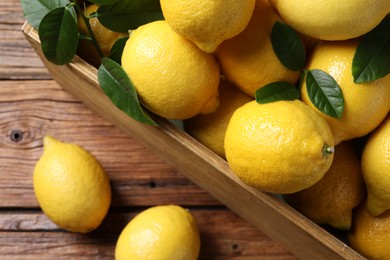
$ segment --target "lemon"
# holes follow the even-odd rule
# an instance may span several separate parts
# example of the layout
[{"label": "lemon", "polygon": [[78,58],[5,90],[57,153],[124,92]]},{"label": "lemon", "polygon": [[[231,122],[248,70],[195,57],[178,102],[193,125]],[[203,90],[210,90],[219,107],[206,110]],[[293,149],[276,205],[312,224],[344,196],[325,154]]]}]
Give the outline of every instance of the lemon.
[{"label": "lemon", "polygon": [[301,89],[301,99],[307,104],[317,111],[321,116],[325,118],[331,128],[334,137],[335,145],[345,140],[349,140],[366,135],[376,128],[384,119],[390,110],[390,75],[372,82],[357,84],[353,83],[352,70],[352,62],[359,40],[350,40],[339,42],[324,42],[317,44],[313,51],[308,63],[308,69],[319,69],[325,71],[333,77],[341,88],[344,98],[344,110],[341,119],[333,118],[326,115],[316,109],[308,97],[305,81]]},{"label": "lemon", "polygon": [[362,163],[363,177],[366,183],[367,189],[367,209],[370,214],[377,216],[386,210],[390,209],[390,114],[384,121],[370,136],[364,148],[362,158]]},{"label": "lemon", "polygon": [[284,195],[285,200],[296,209],[315,222],[319,224],[328,224],[336,228],[344,230],[350,229],[352,221],[352,210],[359,205],[365,195],[365,187],[361,172],[359,156],[353,143],[349,142],[343,142],[335,147],[335,152],[333,161],[330,168],[326,173],[323,178],[312,186],[296,193]]},{"label": "lemon", "polygon": [[362,203],[354,213],[353,220],[353,224],[351,230],[348,234],[349,245],[358,252],[368,259],[377,260],[385,260],[390,259],[390,252],[389,248],[390,242],[390,210],[386,211],[378,217],[375,217],[369,214],[365,207],[365,203]]},{"label": "lemon", "polygon": [[284,81],[294,83],[299,79],[299,73],[288,69],[280,62],[273,49],[270,38],[273,25],[276,21],[280,21],[280,17],[275,12],[269,4],[267,0],[257,0],[252,18],[245,30],[235,37],[225,41],[219,46],[215,53],[220,63],[223,74],[241,90],[248,95],[254,97],[255,91],[265,85],[277,81]]},{"label": "lemon", "polygon": [[50,136],[45,136],[43,140],[44,146],[44,152],[36,164],[34,171],[33,179],[34,191],[39,204],[45,214],[57,225],[67,230],[74,232],[87,233],[97,228],[101,223],[108,211],[111,200],[111,190],[108,177],[100,164],[94,156],[80,146],[64,143],[57,140]]},{"label": "lemon", "polygon": [[225,40],[233,37],[244,30],[250,19],[255,5],[255,0],[243,0],[239,1],[233,0],[216,0],[212,1],[204,0],[189,0],[185,1],[177,0],[161,0],[160,2],[164,17],[173,30],[184,37],[194,42],[199,48],[208,53],[213,53],[220,43]]},{"label": "lemon", "polygon": [[[105,57],[109,55],[112,47],[116,41],[120,38],[128,36],[127,34],[115,32],[110,30],[105,27],[99,22],[98,18],[94,17],[89,19],[89,23],[92,31],[97,42]],[[91,42],[87,40],[80,40],[78,48],[78,53],[82,58],[96,67],[100,65],[101,61],[100,57],[97,51]],[[78,14],[78,29],[81,34],[85,36],[89,36],[88,30],[80,14]],[[87,16],[97,11],[98,7],[95,3],[90,5],[88,5],[84,11],[84,14]]]},{"label": "lemon", "polygon": [[234,111],[239,107],[252,100],[254,100],[240,91],[232,84],[223,77],[220,80],[219,90],[220,94],[219,98],[220,104],[218,108],[215,112],[205,115],[198,115],[188,120],[184,121],[184,125],[186,132],[187,132],[201,143],[225,159],[224,144],[225,132],[230,119]]},{"label": "lemon", "polygon": [[189,211],[177,205],[165,205],[152,207],[143,211],[128,223],[121,233],[116,244],[115,255],[115,260],[126,260],[130,259],[135,260],[197,260],[200,249],[200,236],[196,221]]},{"label": "lemon", "polygon": [[259,104],[254,100],[237,109],[232,116],[227,128],[225,136],[225,151],[227,160],[233,172],[247,184],[263,191],[282,194],[296,192],[311,186],[322,178],[331,165],[333,158],[333,137],[329,127],[324,119],[302,102],[298,100],[292,101],[280,101],[264,104]]},{"label": "lemon", "polygon": [[386,0],[350,0],[346,1],[332,0],[322,0],[314,1],[298,0],[294,1],[288,0],[271,0],[273,5],[279,13],[284,21],[298,31],[314,38],[325,40],[345,40],[357,37],[367,33],[380,23],[383,18],[390,12],[390,1]]},{"label": "lemon", "polygon": [[144,25],[133,31],[129,39],[126,43],[122,56],[122,66],[132,81],[143,105],[152,112],[165,118],[172,119],[187,119],[199,114],[203,114],[214,112],[218,106],[218,88],[220,77],[220,70],[217,62],[213,55],[204,53],[191,42],[183,38],[171,30],[166,21],[156,21],[151,23]]}]

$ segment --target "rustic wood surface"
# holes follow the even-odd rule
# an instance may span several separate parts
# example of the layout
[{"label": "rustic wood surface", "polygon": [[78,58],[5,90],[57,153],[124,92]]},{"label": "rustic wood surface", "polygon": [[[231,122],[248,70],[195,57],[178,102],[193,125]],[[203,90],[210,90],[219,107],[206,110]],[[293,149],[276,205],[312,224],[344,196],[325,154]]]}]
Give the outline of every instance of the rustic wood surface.
[{"label": "rustic wood surface", "polygon": [[[78,100],[61,89],[51,78],[46,69],[26,40],[20,30],[24,20],[19,0],[0,1],[0,259],[113,259],[115,244],[121,230],[134,215],[151,205],[178,204],[189,208],[198,221],[201,234],[202,244],[200,259],[296,259],[278,243],[271,240],[225,207],[171,166],[164,162],[154,153],[90,110]],[[110,177],[113,190],[113,202],[109,213],[102,226],[92,233],[85,235],[70,233],[59,228],[50,221],[41,211],[34,196],[32,185],[32,174],[34,166],[42,152],[42,137],[46,134],[50,134],[63,141],[77,143],[90,151],[100,160]]]}]

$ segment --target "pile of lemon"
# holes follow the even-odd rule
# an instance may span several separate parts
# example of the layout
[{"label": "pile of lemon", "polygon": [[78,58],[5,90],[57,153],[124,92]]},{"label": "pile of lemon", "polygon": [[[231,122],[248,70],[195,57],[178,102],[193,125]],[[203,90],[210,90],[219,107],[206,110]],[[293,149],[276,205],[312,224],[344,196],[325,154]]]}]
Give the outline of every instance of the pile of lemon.
[{"label": "pile of lemon", "polygon": [[[390,259],[390,151],[390,75],[368,83],[355,84],[352,75],[352,61],[361,37],[377,26],[390,12],[390,0],[319,1],[259,0],[229,0],[199,1],[159,0],[165,20],[148,23],[132,31],[123,51],[122,66],[132,81],[143,105],[150,111],[165,118],[183,120],[185,129],[191,135],[226,160],[234,173],[245,183],[265,192],[282,194],[287,203],[317,223],[330,225],[336,228],[348,231],[349,245],[370,259]],[[299,81],[300,74],[283,66],[274,52],[270,37],[272,28],[276,21],[284,22],[296,30],[305,42],[308,57],[306,69],[319,69],[331,75],[341,88],[344,99],[344,111],[340,119],[330,117],[319,111],[309,99],[305,84],[300,89],[301,99],[260,104],[254,100],[255,91],[263,86],[276,81],[295,83]],[[197,233],[193,220],[182,211],[187,220],[192,239],[188,243],[191,253],[200,251]],[[125,246],[116,252],[125,256],[143,238],[124,236],[119,239]],[[198,254],[188,255],[178,249],[177,254],[166,259],[195,259]],[[138,230],[143,229],[143,223],[130,226],[125,230]],[[110,35],[114,40],[121,35]],[[82,229],[88,231],[91,227],[86,226]]]}]

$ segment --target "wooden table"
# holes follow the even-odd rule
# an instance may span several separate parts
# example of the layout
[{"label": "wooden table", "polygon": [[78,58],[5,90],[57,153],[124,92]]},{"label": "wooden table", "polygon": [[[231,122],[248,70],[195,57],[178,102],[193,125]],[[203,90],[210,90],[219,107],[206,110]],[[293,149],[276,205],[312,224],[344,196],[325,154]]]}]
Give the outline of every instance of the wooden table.
[{"label": "wooden table", "polygon": [[[296,259],[278,243],[273,241],[247,223],[191,182],[173,167],[164,162],[153,153],[93,112],[69,94],[65,92],[54,82],[20,30],[24,20],[19,0],[0,1],[0,259],[113,259],[116,241],[122,229],[133,216],[142,210],[154,205],[169,204],[178,204],[190,209],[198,221],[202,242],[200,259]],[[42,136],[49,134],[63,141],[79,144],[96,156],[106,170],[110,178],[113,192],[112,205],[108,215],[102,225],[95,231],[84,235],[67,232],[57,227],[41,212],[34,195],[32,181],[34,165],[42,153]]]}]

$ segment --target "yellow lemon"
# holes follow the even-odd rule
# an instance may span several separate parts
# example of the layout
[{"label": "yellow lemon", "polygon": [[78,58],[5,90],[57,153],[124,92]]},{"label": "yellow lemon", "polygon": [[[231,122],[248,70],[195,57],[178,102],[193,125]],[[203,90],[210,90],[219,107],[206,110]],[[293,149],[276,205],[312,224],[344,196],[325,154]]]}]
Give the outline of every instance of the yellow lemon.
[{"label": "yellow lemon", "polygon": [[264,104],[259,104],[255,101],[249,102],[236,110],[230,120],[225,136],[225,151],[227,160],[233,172],[246,183],[262,191],[284,194],[296,192],[311,186],[322,178],[331,165],[333,158],[333,137],[329,127],[324,119],[302,102],[298,100],[292,101],[280,101]]},{"label": "yellow lemon", "polygon": [[203,114],[214,112],[218,106],[218,88],[220,77],[220,70],[217,62],[213,55],[204,53],[191,42],[183,38],[174,32],[165,21],[157,21],[142,26],[132,32],[129,39],[126,44],[122,56],[122,66],[132,81],[143,105],[152,112],[165,118],[172,119],[187,119],[198,114]]},{"label": "yellow lemon", "polygon": [[201,143],[225,159],[224,144],[225,132],[230,119],[234,111],[239,107],[254,99],[239,91],[237,88],[224,78],[221,78],[219,87],[220,97],[219,95],[220,104],[218,108],[215,112],[205,115],[199,115],[183,122],[186,132],[187,132]]},{"label": "yellow lemon", "polygon": [[[105,57],[109,55],[112,47],[116,41],[120,38],[128,36],[127,34],[115,32],[110,30],[105,27],[99,22],[98,18],[94,17],[89,19],[90,26],[96,40]],[[101,62],[100,57],[97,51],[91,42],[87,40],[80,40],[78,48],[78,53],[82,58],[96,67],[98,67]],[[78,29],[81,34],[85,36],[89,36],[89,33],[84,21],[79,13],[78,18]],[[95,3],[87,6],[84,12],[86,16],[87,16],[97,11],[98,7]]]},{"label": "yellow lemon", "polygon": [[136,260],[197,260],[200,249],[200,236],[196,221],[189,211],[177,205],[165,205],[163,206],[155,206],[143,211],[128,223],[121,233],[116,244],[115,255],[115,260],[127,260],[129,259]]},{"label": "yellow lemon", "polygon": [[177,0],[161,0],[160,2],[164,17],[173,30],[184,37],[194,42],[199,48],[208,53],[213,53],[220,43],[225,40],[233,37],[244,30],[250,19],[255,5],[255,0],[243,0],[239,1],[233,0],[216,0],[212,1],[204,0],[189,0],[185,1]]},{"label": "yellow lemon", "polygon": [[369,213],[375,216],[379,215],[384,211],[390,209],[390,114],[384,121],[370,136],[364,148],[362,158],[362,163],[363,177],[366,183],[367,189],[367,209]]},{"label": "yellow lemon", "polygon": [[351,230],[348,234],[349,245],[358,252],[368,259],[377,260],[385,260],[390,259],[390,252],[389,248],[390,242],[390,210],[385,211],[384,213],[377,217],[375,217],[368,213],[365,207],[365,203],[362,203],[354,213],[352,226]]},{"label": "yellow lemon", "polygon": [[288,0],[271,0],[273,5],[279,13],[284,21],[298,31],[314,38],[325,40],[344,40],[358,37],[367,33],[380,23],[383,18],[390,12],[390,1],[386,0],[350,0],[346,1],[332,0],[309,1],[303,0],[298,0],[294,1]]},{"label": "yellow lemon", "polygon": [[330,168],[326,173],[323,178],[312,186],[296,193],[283,195],[287,202],[303,214],[318,224],[328,224],[336,228],[346,230],[350,229],[352,221],[352,210],[360,204],[365,194],[365,187],[361,172],[359,156],[353,143],[349,142],[343,142],[335,147],[334,159]]},{"label": "yellow lemon", "polygon": [[269,4],[267,0],[257,0],[253,15],[248,25],[243,32],[231,39],[225,41],[220,45],[215,53],[220,63],[223,74],[231,81],[242,91],[248,95],[254,97],[255,91],[265,85],[277,81],[284,81],[294,83],[299,79],[299,73],[288,69],[280,62],[273,49],[270,38],[273,25],[277,21],[281,20]]},{"label": "yellow lemon", "polygon": [[325,118],[331,128],[336,145],[342,141],[348,140],[363,136],[369,133],[373,130],[384,120],[390,109],[390,75],[378,80],[372,82],[361,84],[356,84],[353,82],[352,69],[352,62],[359,40],[351,40],[339,42],[324,42],[317,44],[313,51],[308,64],[308,69],[319,69],[325,71],[333,77],[341,88],[344,98],[344,110],[341,119],[332,118],[318,111],[311,102],[308,96],[305,81],[302,86],[301,90],[301,99],[307,104],[317,111],[321,116]]},{"label": "yellow lemon", "polygon": [[44,152],[36,164],[33,177],[34,191],[40,206],[45,214],[55,223],[59,226],[67,230],[74,232],[87,233],[97,228],[101,223],[108,211],[111,200],[111,190],[108,177],[100,164],[94,156],[80,146],[64,143],[57,140],[50,136],[45,136],[43,140],[44,144]]}]

